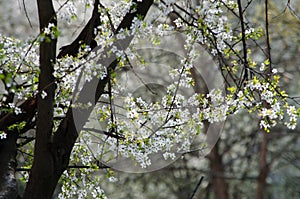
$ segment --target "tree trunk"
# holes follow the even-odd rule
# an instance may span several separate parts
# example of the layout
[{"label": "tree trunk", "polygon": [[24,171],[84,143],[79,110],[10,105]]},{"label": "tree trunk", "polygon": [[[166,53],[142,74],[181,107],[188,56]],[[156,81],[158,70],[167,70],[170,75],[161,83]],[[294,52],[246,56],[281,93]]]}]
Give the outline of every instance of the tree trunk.
[{"label": "tree trunk", "polygon": [[0,155],[1,159],[0,160],[0,198],[3,199],[16,199],[18,195],[17,185],[15,177],[16,159],[15,161],[16,151],[16,142],[18,135],[16,132],[8,132],[7,134],[7,138],[2,140],[0,140]]},{"label": "tree trunk", "polygon": [[226,181],[224,178],[224,166],[222,160],[222,156],[219,154],[218,147],[219,142],[217,142],[215,146],[213,148],[210,153],[207,157],[209,159],[210,163],[211,172],[212,180],[212,185],[214,192],[214,198],[217,199],[229,199],[228,188],[228,186]]},{"label": "tree trunk", "polygon": [[19,107],[23,112],[17,115],[13,112],[5,113],[0,119],[0,131],[7,133],[7,138],[0,140],[0,198],[5,198],[12,199],[16,198],[18,193],[16,180],[15,177],[15,170],[17,165],[15,157],[16,157],[17,149],[16,142],[19,134],[21,134],[26,131],[27,131],[25,126],[20,133],[17,129],[9,130],[9,126],[23,122],[26,122],[26,125],[31,122],[35,114],[36,106],[36,101],[34,98],[30,98],[22,103]]},{"label": "tree trunk", "polygon": [[[36,135],[33,165],[30,174],[29,180],[24,193],[24,199],[29,199],[51,198],[56,185],[56,184],[53,180],[54,166],[54,162],[52,154],[50,150],[53,122],[54,99],[55,91],[55,80],[53,75],[54,69],[53,63],[54,64],[56,57],[56,45],[57,41],[56,38],[51,38],[51,35],[45,35],[52,39],[49,41],[45,39],[40,45],[40,72],[38,88],[39,89],[39,93],[37,97],[37,112]],[[40,28],[40,32],[43,32],[46,27],[52,22],[55,27],[57,24],[55,11],[51,0],[37,0],[39,18]],[[40,92],[46,92],[47,96],[43,99]]]},{"label": "tree trunk", "polygon": [[267,132],[263,132],[263,138],[261,144],[260,150],[259,175],[257,180],[257,184],[256,195],[255,199],[263,199],[266,188],[266,179],[268,175],[269,169],[269,167],[267,161],[267,152],[268,136]]}]

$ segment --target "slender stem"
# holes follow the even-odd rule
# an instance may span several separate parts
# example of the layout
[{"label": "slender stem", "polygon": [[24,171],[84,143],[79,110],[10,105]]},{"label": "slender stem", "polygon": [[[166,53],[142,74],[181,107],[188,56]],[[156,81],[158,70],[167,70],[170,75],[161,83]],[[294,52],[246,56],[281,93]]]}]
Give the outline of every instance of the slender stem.
[{"label": "slender stem", "polygon": [[241,0],[238,0],[239,15],[240,19],[242,34],[242,40],[243,50],[244,66],[245,66],[244,69],[244,78],[241,78],[240,84],[241,83],[245,80],[247,80],[248,76],[248,66],[247,51],[246,36],[245,31],[245,27],[243,13],[242,5]]},{"label": "slender stem", "polygon": [[268,9],[268,0],[265,0],[265,22],[266,34],[267,50],[267,55],[270,63],[267,71],[267,77],[269,77],[271,75],[272,71],[272,65],[271,50],[270,39],[269,30],[269,26]]}]

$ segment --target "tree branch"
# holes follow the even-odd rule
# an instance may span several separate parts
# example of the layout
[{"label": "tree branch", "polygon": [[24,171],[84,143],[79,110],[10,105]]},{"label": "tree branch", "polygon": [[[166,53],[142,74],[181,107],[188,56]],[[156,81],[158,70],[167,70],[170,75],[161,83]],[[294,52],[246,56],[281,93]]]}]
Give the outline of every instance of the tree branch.
[{"label": "tree branch", "polygon": [[244,81],[248,79],[248,66],[247,49],[246,38],[244,17],[243,14],[243,10],[241,0],[238,0],[239,15],[241,26],[242,39],[243,51],[244,72],[244,76],[243,78],[239,78],[241,79],[240,83],[240,87]]},{"label": "tree branch", "polygon": [[61,58],[67,55],[72,56],[76,56],[79,51],[81,45],[85,44],[89,46],[90,46],[91,49],[94,49],[97,45],[95,38],[96,37],[95,30],[100,24],[100,14],[98,11],[98,7],[100,4],[99,0],[95,0],[93,12],[91,17],[88,23],[87,24],[76,39],[69,45],[64,46],[60,48],[60,52],[57,57],[57,58]]}]

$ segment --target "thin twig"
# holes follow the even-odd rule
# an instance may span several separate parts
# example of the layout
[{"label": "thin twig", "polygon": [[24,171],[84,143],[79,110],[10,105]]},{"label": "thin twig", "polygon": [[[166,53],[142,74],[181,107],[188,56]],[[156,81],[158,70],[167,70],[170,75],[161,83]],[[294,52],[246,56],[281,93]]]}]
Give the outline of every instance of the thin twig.
[{"label": "thin twig", "polygon": [[33,28],[33,27],[28,14],[25,3],[25,0],[22,0],[23,7],[24,9],[25,15],[28,21],[31,28]]},{"label": "thin twig", "polygon": [[269,27],[268,10],[268,0],[265,0],[265,17],[266,23],[265,21],[266,35],[267,48],[267,52],[268,58],[270,63],[267,71],[267,76],[270,76],[272,72],[272,66],[271,49],[270,40],[269,31]]},{"label": "thin twig", "polygon": [[204,176],[201,176],[201,177],[194,190],[190,198],[190,199],[194,199],[193,198],[195,195],[202,182],[204,178]]},{"label": "thin twig", "polygon": [[248,76],[248,67],[247,52],[246,35],[245,31],[245,27],[243,14],[243,10],[241,0],[238,0],[238,6],[240,18],[242,38],[243,52],[244,64],[245,68],[244,69],[244,76],[245,77],[241,78],[240,84],[242,84],[244,80],[247,80]]}]

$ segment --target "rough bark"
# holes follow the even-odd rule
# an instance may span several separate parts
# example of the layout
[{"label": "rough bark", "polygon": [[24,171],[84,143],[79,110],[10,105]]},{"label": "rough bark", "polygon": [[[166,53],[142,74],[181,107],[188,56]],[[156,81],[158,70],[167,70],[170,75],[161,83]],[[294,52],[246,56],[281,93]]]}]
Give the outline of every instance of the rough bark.
[{"label": "rough bark", "polygon": [[[30,98],[22,103],[19,107],[22,111],[22,113],[17,115],[13,112],[10,112],[2,116],[0,120],[0,130],[5,132],[8,138],[0,140],[0,182],[0,198],[8,199],[12,199],[17,198],[18,195],[17,184],[15,176],[15,171],[17,164],[15,157],[16,157],[17,149],[16,142],[19,134],[23,132],[23,129],[20,131],[15,130],[17,129],[9,130],[8,126],[22,122],[26,122],[27,124],[31,122],[36,110],[36,101],[34,98]],[[24,131],[27,129],[24,127]]]},{"label": "rough bark", "polygon": [[16,154],[16,141],[18,136],[16,132],[7,132],[7,138],[3,140],[0,140],[0,158],[1,156],[0,165],[0,198],[3,199],[16,199],[18,195],[17,186],[15,175],[16,162],[15,158]]}]

